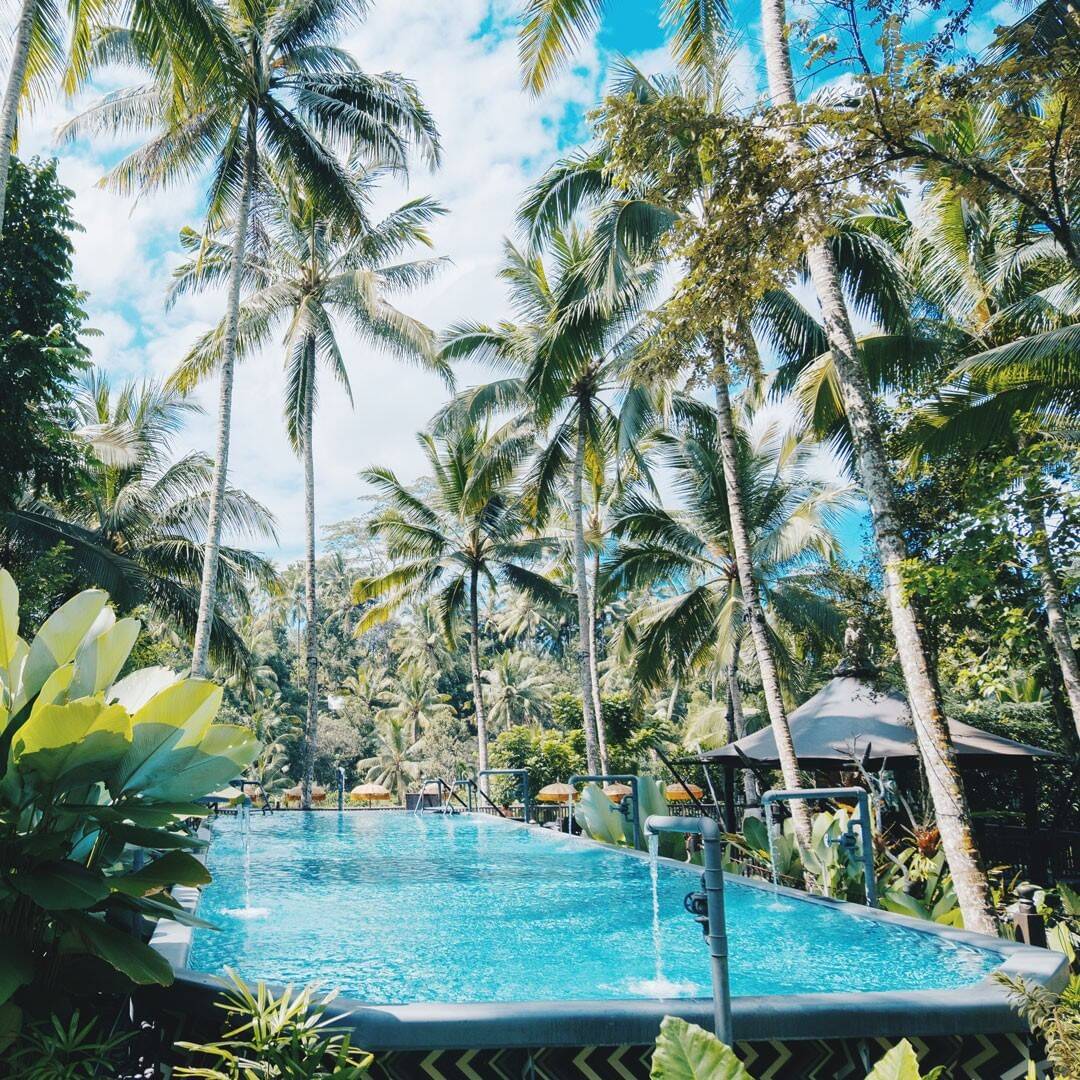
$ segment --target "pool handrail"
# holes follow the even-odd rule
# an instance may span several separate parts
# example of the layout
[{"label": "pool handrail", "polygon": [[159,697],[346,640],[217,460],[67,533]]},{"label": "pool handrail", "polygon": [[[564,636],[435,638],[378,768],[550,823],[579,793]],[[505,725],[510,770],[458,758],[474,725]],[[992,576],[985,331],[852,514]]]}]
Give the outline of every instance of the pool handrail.
[{"label": "pool handrail", "polygon": [[[477,771],[477,781],[482,777],[495,775],[516,776],[521,779],[523,794],[523,809],[525,825],[530,823],[530,790],[528,769],[519,768],[504,768],[502,769],[485,769]],[[481,786],[477,783],[477,789],[488,803],[497,809],[500,816],[504,816],[501,809],[493,802]]]},{"label": "pool handrail", "polygon": [[[633,774],[575,774],[570,776],[567,782],[569,786],[573,787],[578,783],[583,783],[607,781],[624,781],[629,783],[632,788],[632,819],[634,847],[638,848],[639,836],[639,818],[638,777]],[[567,833],[572,833],[572,805],[568,809]]]},{"label": "pool handrail", "polygon": [[724,880],[721,845],[722,833],[714,818],[703,815],[697,818],[650,815],[644,825],[646,836],[662,833],[695,834],[702,838],[704,864],[702,877],[706,899],[706,916],[705,935],[709,950],[713,997],[714,1033],[726,1045],[733,1046],[732,1017],[724,897]]},{"label": "pool handrail", "polygon": [[[766,817],[766,826],[771,843],[773,828],[773,804],[784,801],[822,799],[856,799],[859,806],[859,819],[849,818],[847,832],[851,834],[855,824],[860,827],[862,834],[861,838],[864,885],[867,906],[876,908],[878,904],[873,847],[873,832],[869,793],[862,787],[836,787],[787,790],[771,789],[763,794],[761,800]],[[772,869],[775,882],[778,869],[774,865]]]}]

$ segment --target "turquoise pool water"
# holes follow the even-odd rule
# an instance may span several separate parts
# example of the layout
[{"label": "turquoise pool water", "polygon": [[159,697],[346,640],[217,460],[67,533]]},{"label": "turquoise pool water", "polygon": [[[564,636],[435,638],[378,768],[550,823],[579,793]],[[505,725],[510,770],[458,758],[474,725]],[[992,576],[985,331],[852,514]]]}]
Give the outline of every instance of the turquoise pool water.
[{"label": "turquoise pool water", "polygon": [[[203,894],[198,913],[221,929],[195,931],[190,967],[219,974],[227,965],[248,978],[298,983],[316,980],[368,1003],[579,1000],[710,996],[707,950],[697,926],[683,908],[683,896],[696,885],[697,872],[660,864],[655,914],[648,861],[534,828],[515,827],[486,817],[324,812],[252,816],[246,837],[238,819],[219,819],[207,861],[215,881]],[[726,894],[734,995],[954,988],[975,982],[1001,961],[999,955],[793,899],[728,879]]]}]

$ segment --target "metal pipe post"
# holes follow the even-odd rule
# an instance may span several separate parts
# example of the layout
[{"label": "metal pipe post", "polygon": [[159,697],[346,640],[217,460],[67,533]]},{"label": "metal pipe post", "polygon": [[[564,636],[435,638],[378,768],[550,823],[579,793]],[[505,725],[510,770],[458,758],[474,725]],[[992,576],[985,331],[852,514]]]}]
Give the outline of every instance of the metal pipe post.
[{"label": "metal pipe post", "polygon": [[[639,845],[639,810],[640,804],[638,796],[638,776],[631,774],[610,774],[584,775],[574,774],[568,780],[568,784],[572,787],[578,783],[620,781],[628,782],[632,789],[632,812],[633,842],[636,849]],[[568,817],[567,833],[572,833],[572,819]]]},{"label": "metal pipe post", "polygon": [[864,884],[867,906],[877,907],[876,875],[874,867],[873,832],[869,793],[862,787],[839,787],[795,790],[769,790],[763,794],[762,801],[770,834],[772,830],[772,805],[777,802],[790,801],[801,799],[856,799],[859,807],[859,818],[850,820],[848,828],[849,832],[857,823],[862,831],[862,858],[864,873]]},{"label": "metal pipe post", "polygon": [[732,1047],[733,1039],[724,900],[724,878],[722,865],[721,832],[716,822],[711,817],[685,818],[651,815],[645,822],[646,836],[667,832],[699,835],[703,841],[704,857],[703,877],[706,897],[706,939],[709,947],[714,1009],[714,1032],[721,1041]]}]

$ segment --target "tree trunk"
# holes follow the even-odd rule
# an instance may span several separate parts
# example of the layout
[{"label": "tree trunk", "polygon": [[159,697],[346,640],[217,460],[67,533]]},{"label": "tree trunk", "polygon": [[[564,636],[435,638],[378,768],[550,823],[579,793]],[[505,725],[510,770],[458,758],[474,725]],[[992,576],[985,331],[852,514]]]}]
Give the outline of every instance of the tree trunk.
[{"label": "tree trunk", "polygon": [[681,690],[681,678],[676,676],[671,691],[665,713],[665,719],[669,725],[673,722],[679,694]]},{"label": "tree trunk", "polygon": [[1058,663],[1074,726],[1080,737],[1080,668],[1067,623],[1061,596],[1061,585],[1050,547],[1044,494],[1037,478],[1031,477],[1025,483],[1026,507],[1031,533],[1028,543],[1033,554],[1045,609],[1047,633]]},{"label": "tree trunk", "polygon": [[[743,738],[747,734],[737,673],[740,648],[740,643],[737,638],[733,645],[731,658],[727,670],[727,689],[729,717],[729,725],[734,737],[732,741]],[[760,804],[760,793],[755,775],[752,770],[742,769],[744,794],[747,807],[756,806]]]},{"label": "tree trunk", "polygon": [[316,587],[315,490],[312,436],[313,430],[315,359],[315,341],[309,337],[305,347],[305,377],[307,384],[302,432],[304,469],[306,546],[305,573],[306,662],[307,698],[304,769],[301,806],[310,810],[313,772],[318,736],[318,649],[317,640],[318,618]]},{"label": "tree trunk", "polygon": [[574,536],[573,544],[578,616],[578,632],[577,653],[582,699],[583,726],[585,739],[587,766],[589,774],[597,774],[599,769],[596,729],[593,706],[591,669],[589,661],[588,628],[590,609],[583,522],[583,480],[586,437],[583,401],[579,405],[577,441],[573,470],[572,508]]},{"label": "tree trunk", "polygon": [[[842,293],[840,277],[830,249],[822,242],[808,235],[806,247],[811,278],[820,303],[827,339],[835,361],[841,397],[854,445],[857,469],[869,504],[892,624],[921,756],[941,838],[966,928],[996,934],[996,925],[988,884],[978,857],[969,812],[938,691],[917,617],[903,587],[902,566],[908,552],[898,523],[892,481],[876,421],[872,396],[858,356],[855,338]],[[762,0],[762,33],[771,99],[778,106],[796,104],[795,84],[786,37],[785,0]]]},{"label": "tree trunk", "polygon": [[598,589],[600,570],[600,555],[598,550],[593,557],[593,571],[590,592],[588,634],[590,678],[597,734],[598,752],[601,773],[606,774],[609,769],[605,727],[602,708],[602,699],[599,686],[597,625],[598,619]]},{"label": "tree trunk", "polygon": [[[486,714],[482,691],[479,643],[479,627],[478,594],[479,568],[474,565],[470,573],[469,596],[470,638],[469,650],[478,742],[478,759],[480,772],[488,768],[488,755]],[[488,792],[488,777],[482,777],[479,784],[486,795]]]},{"label": "tree trunk", "polygon": [[[715,369],[718,428],[733,547],[746,618],[754,646],[769,716],[785,786],[789,791],[803,788],[765,620],[753,571],[750,538],[738,482],[738,464],[734,424],[726,375],[726,363],[719,357]],[[809,809],[805,801],[798,798],[790,803],[797,839],[803,849],[810,850],[812,838]]]},{"label": "tree trunk", "polygon": [[15,32],[10,70],[0,113],[0,234],[2,236],[7,186],[16,133],[19,106],[23,94],[34,20],[39,0],[24,0]]},{"label": "tree trunk", "polygon": [[247,137],[248,141],[241,197],[236,219],[226,318],[226,330],[220,376],[216,453],[204,551],[197,626],[193,645],[192,676],[206,677],[211,634],[215,612],[217,576],[222,531],[222,507],[226,491],[236,348],[242,275],[257,159],[254,114],[249,112]]}]

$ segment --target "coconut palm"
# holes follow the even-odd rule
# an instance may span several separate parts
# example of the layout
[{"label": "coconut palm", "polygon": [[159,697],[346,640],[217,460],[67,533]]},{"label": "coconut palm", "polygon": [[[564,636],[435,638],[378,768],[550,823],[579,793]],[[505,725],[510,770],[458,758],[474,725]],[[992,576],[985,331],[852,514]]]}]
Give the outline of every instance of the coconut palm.
[{"label": "coconut palm", "polygon": [[[173,459],[169,441],[195,406],[155,383],[127,383],[115,392],[104,374],[92,370],[72,402],[78,425],[75,435],[89,446],[86,465],[63,500],[28,500],[2,518],[8,541],[46,551],[61,543],[70,548],[70,557],[86,581],[107,590],[118,605],[127,609],[143,603],[166,622],[190,633],[196,624],[203,555],[200,539],[209,513],[213,465],[206,455],[194,453]],[[223,547],[218,566],[217,611],[211,643],[212,658],[233,673],[250,675],[251,655],[224,606],[241,615],[250,611],[249,587],[276,588],[277,576],[269,562],[242,548]],[[259,540],[275,540],[272,515],[244,492],[229,488],[223,501],[224,526],[229,532]]]},{"label": "coconut palm", "polygon": [[507,651],[497,655],[482,673],[489,707],[488,721],[494,726],[505,729],[515,725],[540,723],[550,715],[550,701],[555,688],[535,657],[517,651]]},{"label": "coconut palm", "polygon": [[[859,477],[868,502],[892,625],[929,790],[966,926],[993,933],[996,926],[988,883],[979,861],[968,808],[929,652],[911,599],[903,583],[903,567],[909,553],[900,523],[892,477],[876,417],[873,398],[843,292],[842,278],[832,245],[809,230],[804,237],[807,268],[820,306],[826,339],[835,359],[838,397],[842,401]],[[597,22],[603,7],[601,0],[584,4],[576,0],[529,0],[520,46],[527,84],[538,93],[583,34]],[[695,89],[719,86],[717,58],[723,55],[723,32],[729,11],[723,0],[700,3],[689,0],[666,0],[663,16],[676,27],[674,54],[677,64]],[[770,102],[780,109],[798,104],[789,46],[785,0],[761,0],[761,27]],[[754,636],[781,757],[789,762],[783,773],[788,784],[795,753],[784,738],[787,717],[781,725],[768,670],[761,663],[760,631],[755,628]],[[745,564],[746,533],[733,502],[733,531]],[[800,811],[795,824],[804,845],[809,839],[809,818]],[[733,446],[727,436],[722,439],[726,468],[733,466]],[[794,142],[799,137],[788,124],[779,126],[780,137]],[[722,424],[728,411],[718,395],[717,408]],[[752,591],[752,574],[739,572]]]},{"label": "coconut palm", "polygon": [[387,706],[385,712],[401,718],[406,722],[406,731],[410,742],[416,742],[433,722],[453,716],[455,712],[450,703],[450,696],[439,692],[431,673],[425,666],[405,664],[398,671],[391,683],[386,696]]},{"label": "coconut palm", "polygon": [[410,737],[408,720],[404,717],[391,712],[384,711],[377,716],[374,729],[375,751],[373,755],[357,761],[356,768],[366,781],[380,784],[394,794],[403,804],[408,787],[419,779],[424,769],[423,748],[420,742]]},{"label": "coconut palm", "polygon": [[482,692],[479,607],[481,586],[513,585],[540,595],[561,595],[561,590],[530,568],[550,550],[551,542],[529,530],[519,489],[514,482],[521,461],[533,445],[532,432],[510,423],[492,433],[471,424],[439,436],[424,434],[417,437],[432,474],[431,487],[420,494],[406,486],[387,468],[369,468],[361,474],[386,502],[386,507],[371,523],[372,532],[383,540],[392,565],[389,571],[357,580],[354,590],[356,603],[374,602],[360,620],[359,632],[385,621],[400,608],[432,600],[445,637],[452,638],[456,622],[465,615],[469,634],[469,652],[480,770],[488,767],[486,708]]},{"label": "coconut palm", "polygon": [[161,188],[209,168],[211,177],[207,198],[207,234],[212,237],[231,222],[231,248],[226,257],[227,304],[217,356],[220,380],[214,483],[208,522],[198,625],[193,648],[193,672],[203,675],[211,625],[228,461],[235,356],[240,328],[240,297],[247,275],[246,247],[250,239],[252,203],[266,173],[293,177],[311,201],[342,222],[362,223],[365,212],[353,174],[334,154],[341,147],[366,163],[377,162],[404,173],[410,148],[415,146],[435,165],[439,150],[435,128],[412,83],[395,74],[366,75],[335,42],[343,27],[367,9],[364,0],[276,0],[254,7],[232,0],[224,4],[194,0],[180,32],[165,40],[134,30],[115,29],[104,32],[95,52],[102,59],[123,61],[148,71],[149,81],[139,87],[111,92],[61,130],[67,140],[148,127],[155,132],[149,142],[119,163],[106,179],[119,192]]},{"label": "coconut palm", "polygon": [[[595,461],[610,459],[621,450],[633,449],[646,395],[638,388],[624,390],[635,323],[656,281],[655,264],[635,266],[606,298],[599,298],[589,283],[598,246],[591,235],[570,230],[553,232],[548,239],[550,267],[541,254],[525,255],[508,242],[502,277],[508,283],[518,323],[454,325],[444,336],[444,355],[451,359],[475,358],[509,369],[511,376],[461,395],[445,412],[451,423],[459,414],[474,418],[495,409],[522,409],[544,439],[531,471],[531,497],[538,522],[547,520],[565,484],[572,533],[573,577],[578,619],[578,656],[587,762],[591,773],[600,769],[596,688],[589,629],[592,616],[585,531],[587,503],[586,477]],[[618,412],[610,398],[616,393],[623,397]]]},{"label": "coconut palm", "polygon": [[[236,361],[262,349],[278,325],[285,324],[286,398],[284,408],[288,439],[304,465],[305,519],[305,625],[308,732],[302,805],[308,806],[317,743],[319,610],[316,589],[316,545],[313,431],[321,361],[351,402],[350,378],[338,336],[343,323],[365,343],[439,372],[449,381],[448,370],[436,353],[432,331],[390,302],[394,295],[427,282],[440,264],[439,260],[402,260],[411,247],[431,244],[425,226],[443,210],[429,199],[413,199],[378,222],[337,222],[324,216],[317,202],[295,184],[278,181],[260,189],[259,229],[245,250],[243,272],[248,294],[239,305],[236,329]],[[234,244],[228,234],[202,236],[187,231],[181,239],[193,257],[175,270],[172,297],[228,280]],[[186,391],[223,366],[228,327],[224,321],[199,339],[173,376],[174,383]],[[379,171],[360,174],[355,181],[354,201],[368,211]]]},{"label": "coconut palm", "polygon": [[[593,286],[606,293],[633,276],[635,264],[663,247],[663,240],[679,228],[693,228],[708,211],[716,181],[693,148],[674,135],[664,153],[681,165],[686,176],[694,178],[692,198],[672,197],[646,174],[629,181],[613,178],[608,167],[612,149],[603,144],[556,164],[529,193],[520,215],[534,244],[541,243],[583,209],[592,209],[598,250],[592,261]],[[753,600],[757,585],[753,572],[750,540],[736,478],[738,457],[729,383],[740,374],[759,381],[761,368],[751,330],[740,324],[713,327],[702,339],[684,342],[686,362],[709,370],[715,395],[719,440],[730,509],[735,561],[748,602],[745,610],[786,785],[796,789],[801,783],[782,691],[761,606]],[[694,67],[688,82],[670,78],[648,78],[629,62],[623,62],[612,92],[633,98],[643,106],[671,103],[722,115],[734,107],[727,76],[730,55],[715,49],[709,64]],[[798,839],[805,849],[811,842],[809,810],[801,800],[792,805]]]},{"label": "coconut palm", "polygon": [[389,697],[393,688],[393,681],[385,666],[373,664],[362,664],[357,666],[355,673],[344,680],[340,688],[340,694],[356,705],[363,716],[368,717],[387,707]]}]

